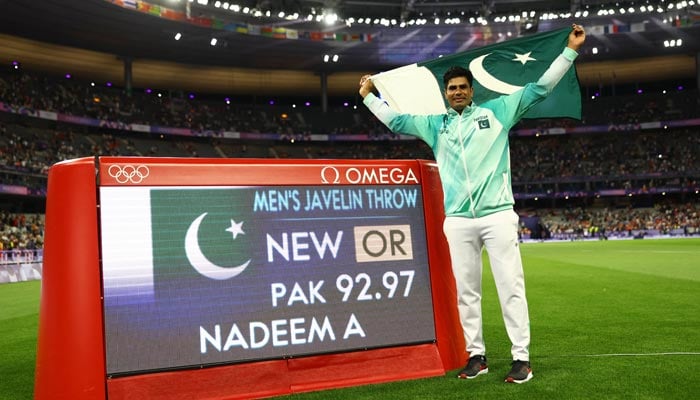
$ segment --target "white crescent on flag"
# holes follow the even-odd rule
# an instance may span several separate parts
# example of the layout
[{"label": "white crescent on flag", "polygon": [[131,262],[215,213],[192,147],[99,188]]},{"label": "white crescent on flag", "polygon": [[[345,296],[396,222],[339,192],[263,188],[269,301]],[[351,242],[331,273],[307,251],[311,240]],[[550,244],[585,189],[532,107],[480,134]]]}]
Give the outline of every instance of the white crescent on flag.
[{"label": "white crescent on flag", "polygon": [[229,268],[219,266],[211,262],[201,251],[198,240],[198,233],[200,225],[207,213],[202,213],[199,217],[194,220],[187,231],[185,239],[185,249],[188,260],[194,269],[202,275],[208,278],[216,280],[224,280],[232,278],[238,275],[244,271],[250,263],[250,259],[246,262],[238,266]]},{"label": "white crescent on flag", "polygon": [[523,86],[517,86],[501,81],[489,73],[483,66],[483,61],[492,53],[488,53],[472,60],[469,65],[469,69],[472,73],[475,80],[479,82],[484,87],[495,92],[505,94],[511,94],[523,88]]}]

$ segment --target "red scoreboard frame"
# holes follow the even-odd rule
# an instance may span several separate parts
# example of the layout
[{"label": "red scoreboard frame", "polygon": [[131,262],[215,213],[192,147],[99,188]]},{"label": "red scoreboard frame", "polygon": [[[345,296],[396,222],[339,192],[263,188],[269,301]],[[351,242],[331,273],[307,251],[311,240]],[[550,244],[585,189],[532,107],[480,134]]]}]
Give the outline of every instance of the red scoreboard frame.
[{"label": "red scoreboard frame", "polygon": [[[41,294],[35,385],[35,399],[86,399],[226,399],[268,397],[300,392],[443,375],[448,370],[458,368],[466,358],[465,346],[457,311],[455,291],[447,245],[442,232],[443,213],[442,194],[436,163],[423,160],[306,160],[113,157],[91,157],[60,162],[49,170],[43,276]],[[405,184],[407,177],[419,187],[422,195],[430,282],[435,326],[435,342],[206,367],[155,372],[116,377],[107,374],[104,312],[100,244],[99,187],[139,186],[174,187],[182,186],[383,185]]]}]

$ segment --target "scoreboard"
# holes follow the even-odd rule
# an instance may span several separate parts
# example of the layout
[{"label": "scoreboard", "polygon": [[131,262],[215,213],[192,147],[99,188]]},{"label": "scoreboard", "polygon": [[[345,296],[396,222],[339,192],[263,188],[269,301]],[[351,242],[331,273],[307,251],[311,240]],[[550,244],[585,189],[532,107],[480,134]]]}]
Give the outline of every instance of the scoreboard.
[{"label": "scoreboard", "polygon": [[[259,397],[358,384],[438,375],[461,364],[465,357],[446,245],[442,236],[441,193],[435,165],[427,161],[245,160],[101,157],[73,160],[55,165],[50,172],[35,397],[83,399],[150,398],[233,398]],[[317,371],[343,365],[347,370],[322,379]],[[265,374],[275,372],[274,383]]]}]

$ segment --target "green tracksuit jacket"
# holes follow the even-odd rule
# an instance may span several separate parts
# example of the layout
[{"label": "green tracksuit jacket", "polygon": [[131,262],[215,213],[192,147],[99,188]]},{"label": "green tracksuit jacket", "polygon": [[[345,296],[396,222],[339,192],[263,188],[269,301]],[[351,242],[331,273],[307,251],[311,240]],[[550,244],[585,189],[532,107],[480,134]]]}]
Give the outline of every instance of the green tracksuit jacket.
[{"label": "green tracksuit jacket", "polygon": [[471,218],[481,217],[512,208],[514,203],[512,191],[510,157],[508,134],[510,130],[532,106],[543,100],[553,89],[573,63],[578,54],[567,46],[537,82],[528,84],[513,94],[501,96],[479,105],[473,103],[460,114],[450,108],[443,115],[422,115],[400,114],[394,111],[383,101],[371,93],[365,97],[364,104],[393,132],[413,135],[425,141],[433,150],[438,166],[444,194],[444,205],[446,216],[459,216]]}]

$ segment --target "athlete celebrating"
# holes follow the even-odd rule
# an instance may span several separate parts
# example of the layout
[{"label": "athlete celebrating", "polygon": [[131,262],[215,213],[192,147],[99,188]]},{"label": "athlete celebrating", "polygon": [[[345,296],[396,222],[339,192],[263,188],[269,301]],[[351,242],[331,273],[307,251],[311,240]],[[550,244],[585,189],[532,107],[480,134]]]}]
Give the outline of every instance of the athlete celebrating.
[{"label": "athlete celebrating", "polygon": [[432,148],[438,166],[444,194],[445,219],[443,229],[449,245],[452,268],[456,283],[458,308],[467,348],[470,357],[466,365],[458,374],[458,378],[471,379],[488,372],[485,346],[482,333],[482,247],[487,250],[498,294],[507,333],[511,341],[512,367],[505,380],[510,383],[528,382],[533,377],[529,351],[530,337],[529,316],[525,290],[524,276],[518,241],[518,216],[513,209],[514,201],[511,184],[511,171],[508,132],[532,106],[542,101],[553,89],[571,66],[585,40],[585,32],[581,26],[574,24],[568,38],[567,45],[536,83],[530,83],[514,93],[502,96],[479,105],[473,103],[473,74],[460,66],[451,67],[443,76],[445,87],[444,96],[449,105],[446,113],[438,115],[421,115],[399,114],[371,92],[376,89],[368,74],[361,78],[359,92],[370,111],[393,132],[413,135],[425,141]]}]

